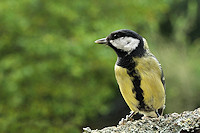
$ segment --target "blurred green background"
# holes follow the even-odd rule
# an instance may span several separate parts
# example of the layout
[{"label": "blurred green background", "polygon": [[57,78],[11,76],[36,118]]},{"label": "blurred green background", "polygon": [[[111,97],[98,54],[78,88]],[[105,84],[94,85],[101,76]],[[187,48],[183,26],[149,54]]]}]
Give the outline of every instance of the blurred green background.
[{"label": "blurred green background", "polygon": [[107,1],[103,0],[94,1],[94,0],[30,0],[1,0],[0,3],[0,132],[5,133],[42,133],[46,132],[51,133],[81,132],[83,127],[89,126],[94,129],[117,124],[120,119],[130,112],[122,97],[117,86],[114,74],[114,64],[116,60],[116,55],[112,49],[101,45],[94,44],[94,40],[107,36],[110,32],[120,29],[130,29],[135,31],[147,39],[151,50],[158,59],[162,65],[166,79],[167,93],[166,109],[164,113],[180,112],[187,110],[192,110],[200,106],[200,42],[200,0],[133,0],[120,1],[114,0]]}]

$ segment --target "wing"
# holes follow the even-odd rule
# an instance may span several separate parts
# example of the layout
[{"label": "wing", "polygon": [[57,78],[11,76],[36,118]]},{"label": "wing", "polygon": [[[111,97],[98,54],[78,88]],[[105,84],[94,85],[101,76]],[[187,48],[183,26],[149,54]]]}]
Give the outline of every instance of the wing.
[{"label": "wing", "polygon": [[166,87],[164,74],[161,66],[160,65],[161,71],[161,81],[164,87],[164,88],[166,92]]},{"label": "wing", "polygon": [[[166,87],[164,74],[162,68],[160,64],[161,72],[161,81],[165,90],[166,93]],[[162,116],[163,114],[164,108],[165,110],[165,104],[164,106],[160,108],[155,112],[159,115],[157,116]]]}]

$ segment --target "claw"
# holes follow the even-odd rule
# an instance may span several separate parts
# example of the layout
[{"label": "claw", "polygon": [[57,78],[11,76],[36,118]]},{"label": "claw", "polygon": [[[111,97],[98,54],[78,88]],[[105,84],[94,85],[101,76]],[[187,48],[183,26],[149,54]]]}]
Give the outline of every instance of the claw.
[{"label": "claw", "polygon": [[121,125],[125,125],[127,122],[127,120],[123,118],[119,121],[119,123],[117,124]]},{"label": "claw", "polygon": [[135,119],[132,118],[136,113],[132,111],[131,111],[129,115],[126,115],[125,119],[123,118],[119,121],[119,125],[124,125],[129,121],[133,121]]}]

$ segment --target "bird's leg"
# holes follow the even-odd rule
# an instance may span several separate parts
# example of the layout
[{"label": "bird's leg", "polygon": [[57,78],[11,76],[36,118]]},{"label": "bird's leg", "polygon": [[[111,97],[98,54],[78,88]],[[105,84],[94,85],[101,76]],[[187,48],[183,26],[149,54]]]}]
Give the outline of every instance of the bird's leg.
[{"label": "bird's leg", "polygon": [[137,113],[132,111],[131,111],[129,115],[126,115],[126,118],[122,118],[119,122],[119,125],[123,125],[129,121],[130,121],[134,120],[131,118]]},{"label": "bird's leg", "polygon": [[137,113],[133,111],[130,111],[130,114],[126,116],[127,121],[129,121],[133,120],[132,117]]},{"label": "bird's leg", "polygon": [[155,111],[155,112],[157,116],[157,118],[161,115],[157,112],[159,111]]}]

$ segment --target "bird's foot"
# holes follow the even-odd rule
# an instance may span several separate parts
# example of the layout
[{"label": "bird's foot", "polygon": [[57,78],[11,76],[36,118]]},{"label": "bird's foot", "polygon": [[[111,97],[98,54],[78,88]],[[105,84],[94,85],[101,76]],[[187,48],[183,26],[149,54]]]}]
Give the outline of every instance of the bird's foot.
[{"label": "bird's foot", "polygon": [[121,125],[125,125],[128,121],[132,121],[135,120],[131,117],[133,117],[134,114],[135,116],[135,112],[131,111],[129,115],[126,115],[126,118],[122,118],[119,122],[118,124]]},{"label": "bird's foot", "polygon": [[135,112],[131,111],[129,115],[126,115],[126,118],[122,118],[120,122],[119,120],[119,125],[125,125],[128,121],[132,121],[142,119],[142,117],[145,115],[138,113],[140,112]]}]

